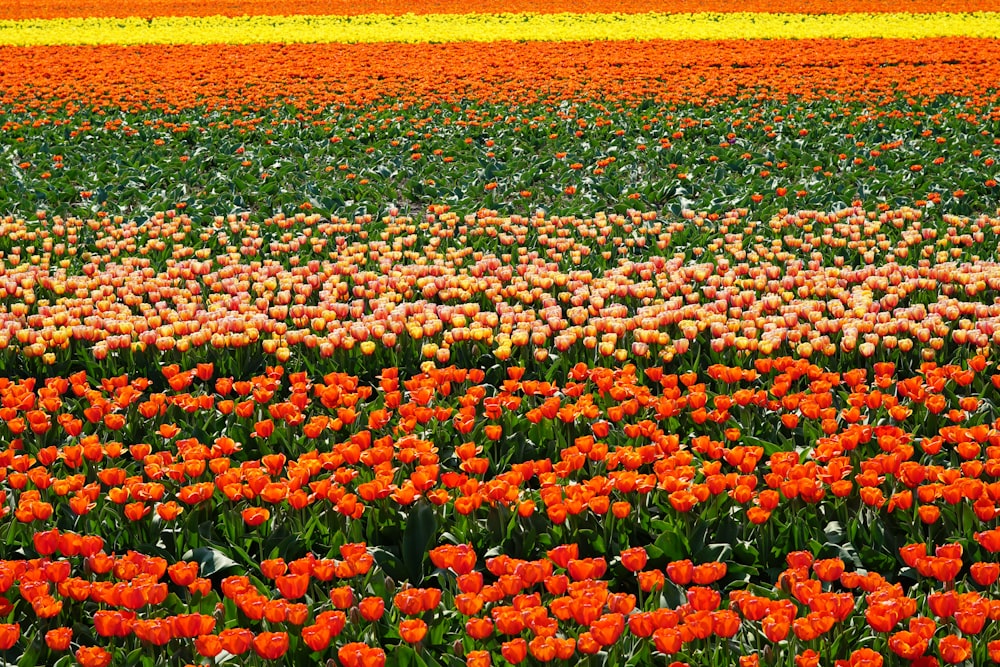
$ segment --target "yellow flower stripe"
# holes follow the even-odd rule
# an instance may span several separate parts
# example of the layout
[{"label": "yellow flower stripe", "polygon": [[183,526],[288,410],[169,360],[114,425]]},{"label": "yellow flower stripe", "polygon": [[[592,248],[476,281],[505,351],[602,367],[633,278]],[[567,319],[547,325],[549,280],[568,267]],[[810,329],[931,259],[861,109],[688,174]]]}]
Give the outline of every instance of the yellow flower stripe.
[{"label": "yellow flower stripe", "polygon": [[396,16],[373,14],[354,16],[299,16],[110,18],[0,20],[0,44],[23,46],[43,45],[158,44],[332,43],[397,42],[419,43],[448,42],[618,40],[854,38],[1000,37],[1000,12],[920,14],[896,13],[823,15],[740,13],[648,14],[437,14]]}]

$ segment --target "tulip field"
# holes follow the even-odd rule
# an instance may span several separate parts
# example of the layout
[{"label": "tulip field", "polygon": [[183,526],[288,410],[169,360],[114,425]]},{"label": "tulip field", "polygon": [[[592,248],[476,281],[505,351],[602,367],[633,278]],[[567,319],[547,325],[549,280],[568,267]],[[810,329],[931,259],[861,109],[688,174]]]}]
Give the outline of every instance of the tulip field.
[{"label": "tulip field", "polygon": [[16,0],[0,3],[0,663],[24,666],[330,665],[334,667],[584,666],[591,667],[919,667],[1000,664],[1000,15],[987,0],[640,0],[623,7],[607,0],[298,0]]}]

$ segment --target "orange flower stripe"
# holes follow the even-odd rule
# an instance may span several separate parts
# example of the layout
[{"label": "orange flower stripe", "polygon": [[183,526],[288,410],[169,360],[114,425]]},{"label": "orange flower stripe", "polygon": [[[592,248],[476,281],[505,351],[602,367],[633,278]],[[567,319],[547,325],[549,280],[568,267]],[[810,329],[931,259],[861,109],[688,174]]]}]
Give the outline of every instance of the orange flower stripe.
[{"label": "orange flower stripe", "polygon": [[943,38],[920,40],[778,40],[663,43],[651,42],[630,43],[628,50],[614,43],[557,43],[507,44],[501,49],[485,49],[476,44],[359,45],[209,46],[63,47],[30,48],[0,47],[0,88],[17,107],[41,101],[52,114],[81,104],[131,108],[150,103],[158,108],[227,107],[269,108],[276,97],[289,97],[306,106],[361,105],[388,98],[416,106],[468,99],[501,103],[613,98],[624,103],[650,98],[662,103],[687,103],[694,99],[733,97],[762,94],[783,99],[794,94],[806,100],[824,97],[875,101],[903,96],[967,95],[975,101],[996,98],[987,71],[996,64],[984,55],[1000,48],[996,40]]},{"label": "orange flower stripe", "polygon": [[[762,523],[792,502],[816,504],[850,496],[884,516],[934,509],[933,524],[942,507],[964,503],[984,525],[999,515],[1000,486],[983,480],[1000,474],[1000,422],[964,425],[980,405],[976,396],[995,392],[1000,383],[996,368],[979,354],[965,367],[924,362],[915,376],[898,375],[892,363],[874,363],[874,372],[827,373],[806,360],[783,357],[758,361],[751,370],[712,365],[705,374],[668,375],[655,368],[638,377],[633,366],[615,370],[575,366],[564,384],[519,380],[510,372],[497,398],[486,398],[478,391],[484,372],[447,367],[400,380],[392,368],[382,371],[381,391],[394,416],[373,427],[369,411],[374,394],[355,377],[335,374],[313,379],[275,367],[247,382],[200,381],[174,393],[148,392],[149,379],[122,377],[97,390],[82,373],[41,386],[4,380],[3,428],[12,437],[25,437],[25,415],[59,409],[64,417],[48,429],[77,434],[84,421],[106,425],[98,415],[135,405],[137,418],[162,424],[159,413],[178,407],[207,419],[227,421],[226,432],[249,443],[267,439],[231,411],[232,397],[252,396],[272,414],[278,405],[294,405],[294,413],[326,409],[347,418],[346,404],[361,414],[347,425],[359,429],[324,454],[313,450],[293,458],[270,454],[238,467],[231,464],[242,445],[227,436],[205,444],[183,433],[128,448],[94,434],[70,445],[44,447],[33,457],[11,448],[0,453],[0,468],[16,500],[13,517],[18,523],[44,526],[59,504],[78,516],[112,512],[140,531],[154,525],[153,506],[161,521],[176,521],[159,512],[170,501],[192,509],[242,507],[248,531],[273,521],[275,514],[328,508],[355,519],[371,508],[415,504],[422,495],[434,505],[451,505],[458,514],[475,515],[498,503],[531,517],[537,506],[554,527],[571,517],[606,515],[610,499],[629,506],[655,491],[663,492],[662,508],[674,516],[699,513],[707,506],[724,502]],[[433,444],[413,433],[426,423],[462,434],[456,405],[481,403],[485,411],[480,426],[523,414],[527,423],[567,424],[581,418],[593,424],[591,434],[571,438],[557,434],[558,459],[529,460],[503,467],[492,478],[470,465],[475,456],[445,465]],[[767,452],[758,444],[740,444],[739,416],[765,410],[779,416],[794,414],[804,423],[779,431],[789,438],[799,428],[821,432],[805,463],[793,452]],[[373,557],[360,545],[344,545],[340,559],[315,561],[310,572],[323,581],[365,574],[374,566]],[[40,554],[98,552],[104,541],[48,531],[35,533],[34,546]],[[431,549],[433,563],[473,582],[477,556],[467,545]],[[290,600],[305,595],[309,583],[281,559],[263,562],[262,572]],[[608,562],[563,549],[551,555],[573,580],[602,577]],[[710,585],[726,575],[726,566],[696,566],[683,560],[665,570],[673,583]],[[439,591],[409,588],[395,596],[395,606],[411,615],[432,609],[440,603]],[[199,586],[196,567],[145,560],[137,565],[168,574],[176,585]],[[494,576],[514,573],[540,580],[551,574],[543,568],[528,575],[517,561],[504,556],[486,562]],[[926,574],[948,582],[958,574],[952,550],[946,559],[923,561]],[[694,424],[707,434],[684,439],[657,426],[670,420]],[[820,580],[838,579],[844,571],[841,562],[827,559],[810,564]],[[346,610],[356,602],[351,588],[335,588],[330,594],[335,606]],[[622,564],[632,572],[646,566],[642,552],[623,551]],[[1000,549],[994,531],[982,530],[974,536],[989,552]],[[939,425],[918,440],[912,429],[928,420]],[[936,405],[933,398],[975,390],[979,393]],[[587,461],[606,465],[607,474],[586,475]],[[125,564],[113,558],[90,566],[107,571]],[[100,468],[97,481],[86,484],[83,469]],[[845,406],[833,406],[830,391],[843,391]],[[274,393],[292,391],[288,403],[274,400]],[[344,431],[345,424],[327,423],[331,432]],[[301,421],[286,413],[284,428]],[[920,552],[905,552],[903,557],[918,562]],[[536,414],[553,399],[557,409]],[[109,439],[117,429],[102,425]]]},{"label": "orange flower stripe", "polygon": [[[580,559],[576,542],[550,548],[544,557],[530,562],[503,556],[485,559],[490,581],[455,597],[455,607],[469,619],[464,624],[465,635],[474,642],[490,642],[494,633],[505,638],[530,630],[535,639],[506,639],[500,650],[513,661],[529,650],[537,657],[586,655],[620,643],[633,648],[645,642],[663,654],[704,650],[699,640],[763,635],[774,644],[792,638],[809,642],[846,627],[864,627],[898,656],[911,661],[928,651],[933,641],[952,664],[969,658],[972,637],[1000,618],[999,600],[955,578],[966,563],[976,584],[990,587],[996,580],[997,563],[977,560],[958,543],[942,544],[930,551],[925,543],[905,544],[898,554],[918,575],[905,592],[878,573],[853,571],[841,558],[815,560],[810,551],[787,552],[784,569],[770,582],[745,589],[731,586],[724,598],[714,576],[698,582],[697,572],[725,572],[724,562],[671,561],[663,567],[631,571],[643,593],[651,592],[646,581],[664,582],[664,569],[686,604],[670,606],[657,599],[616,591],[605,577],[605,559]],[[242,575],[227,576],[213,592],[212,584],[175,592],[191,601],[219,593],[232,605],[217,605],[215,613],[169,613],[163,606],[167,584],[161,580],[181,564],[133,551],[121,556],[107,556],[100,538],[55,530],[35,534],[35,543],[44,558],[0,561],[0,573],[9,611],[20,597],[37,611],[45,605],[103,604],[88,623],[74,623],[76,631],[92,629],[98,639],[137,638],[152,645],[187,644],[202,656],[212,658],[224,650],[236,655],[253,651],[265,659],[276,660],[288,652],[291,635],[300,635],[311,650],[320,652],[334,646],[343,665],[383,664],[383,655],[366,644],[344,640],[348,617],[342,610],[313,611],[307,603],[290,602],[269,585]],[[439,610],[442,590],[408,588],[396,594],[392,616],[402,641],[417,643],[447,618]],[[318,575],[322,560],[309,553],[286,564],[319,598],[332,585]],[[360,616],[365,624],[377,622],[386,611],[386,598],[379,594],[362,599]],[[75,629],[60,627],[48,631],[45,641],[52,651],[66,651]],[[80,664],[108,664],[110,654],[98,646],[77,649]],[[0,648],[8,651],[21,636],[21,623],[0,624]],[[876,664],[877,652],[858,648],[844,664]],[[342,546],[342,554],[368,553],[367,545],[361,543]],[[623,550],[620,557],[647,559],[644,547]],[[231,607],[239,610],[242,627],[235,627],[225,616]],[[577,639],[554,639],[556,632],[577,634]],[[964,637],[937,631],[954,626]],[[270,632],[272,624],[285,624],[286,631]],[[1000,652],[1000,643],[991,641],[989,652]],[[449,635],[461,639],[462,624]],[[589,572],[574,572],[584,562]]]},{"label": "orange flower stripe", "polygon": [[[271,0],[123,0],[119,3],[108,0],[37,0],[15,0],[0,6],[0,19],[95,17],[124,17],[185,16],[302,15],[421,14],[492,13],[498,10],[498,4],[490,0],[473,0],[467,3],[456,0],[426,0],[418,2],[406,2],[402,0],[301,0],[294,2],[275,2]],[[504,12],[565,13],[644,13],[648,12],[679,13],[711,12],[716,13],[741,12],[825,14],[873,12],[884,13],[905,11],[912,13],[934,13],[942,10],[942,4],[933,0],[815,0],[811,2],[795,0],[639,0],[625,4],[608,0],[508,0],[501,5]],[[996,10],[996,4],[987,0],[954,0],[947,5],[947,12],[978,12]]]}]

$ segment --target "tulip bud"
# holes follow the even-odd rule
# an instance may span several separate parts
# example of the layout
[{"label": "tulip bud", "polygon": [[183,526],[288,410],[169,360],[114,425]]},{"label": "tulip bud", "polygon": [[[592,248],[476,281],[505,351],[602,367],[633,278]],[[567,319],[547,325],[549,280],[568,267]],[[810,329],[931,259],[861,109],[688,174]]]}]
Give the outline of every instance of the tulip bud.
[{"label": "tulip bud", "polygon": [[226,613],[224,604],[218,603],[215,608],[213,615],[217,624],[222,625],[225,620]]}]

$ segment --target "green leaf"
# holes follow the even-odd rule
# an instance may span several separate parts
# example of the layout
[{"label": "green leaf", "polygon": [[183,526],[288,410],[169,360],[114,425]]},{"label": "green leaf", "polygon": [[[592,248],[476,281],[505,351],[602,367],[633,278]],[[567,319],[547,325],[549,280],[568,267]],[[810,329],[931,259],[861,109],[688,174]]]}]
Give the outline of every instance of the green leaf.
[{"label": "green leaf", "polygon": [[209,577],[229,570],[238,567],[238,564],[227,556],[220,550],[210,547],[200,547],[189,551],[182,556],[181,560],[190,561],[195,561],[199,563],[199,575],[203,577]]},{"label": "green leaf", "polygon": [[432,505],[426,499],[420,498],[411,508],[406,519],[406,527],[404,531],[401,546],[402,561],[411,582],[415,584],[421,580],[423,575],[423,561],[431,543],[437,532],[437,519]]}]

